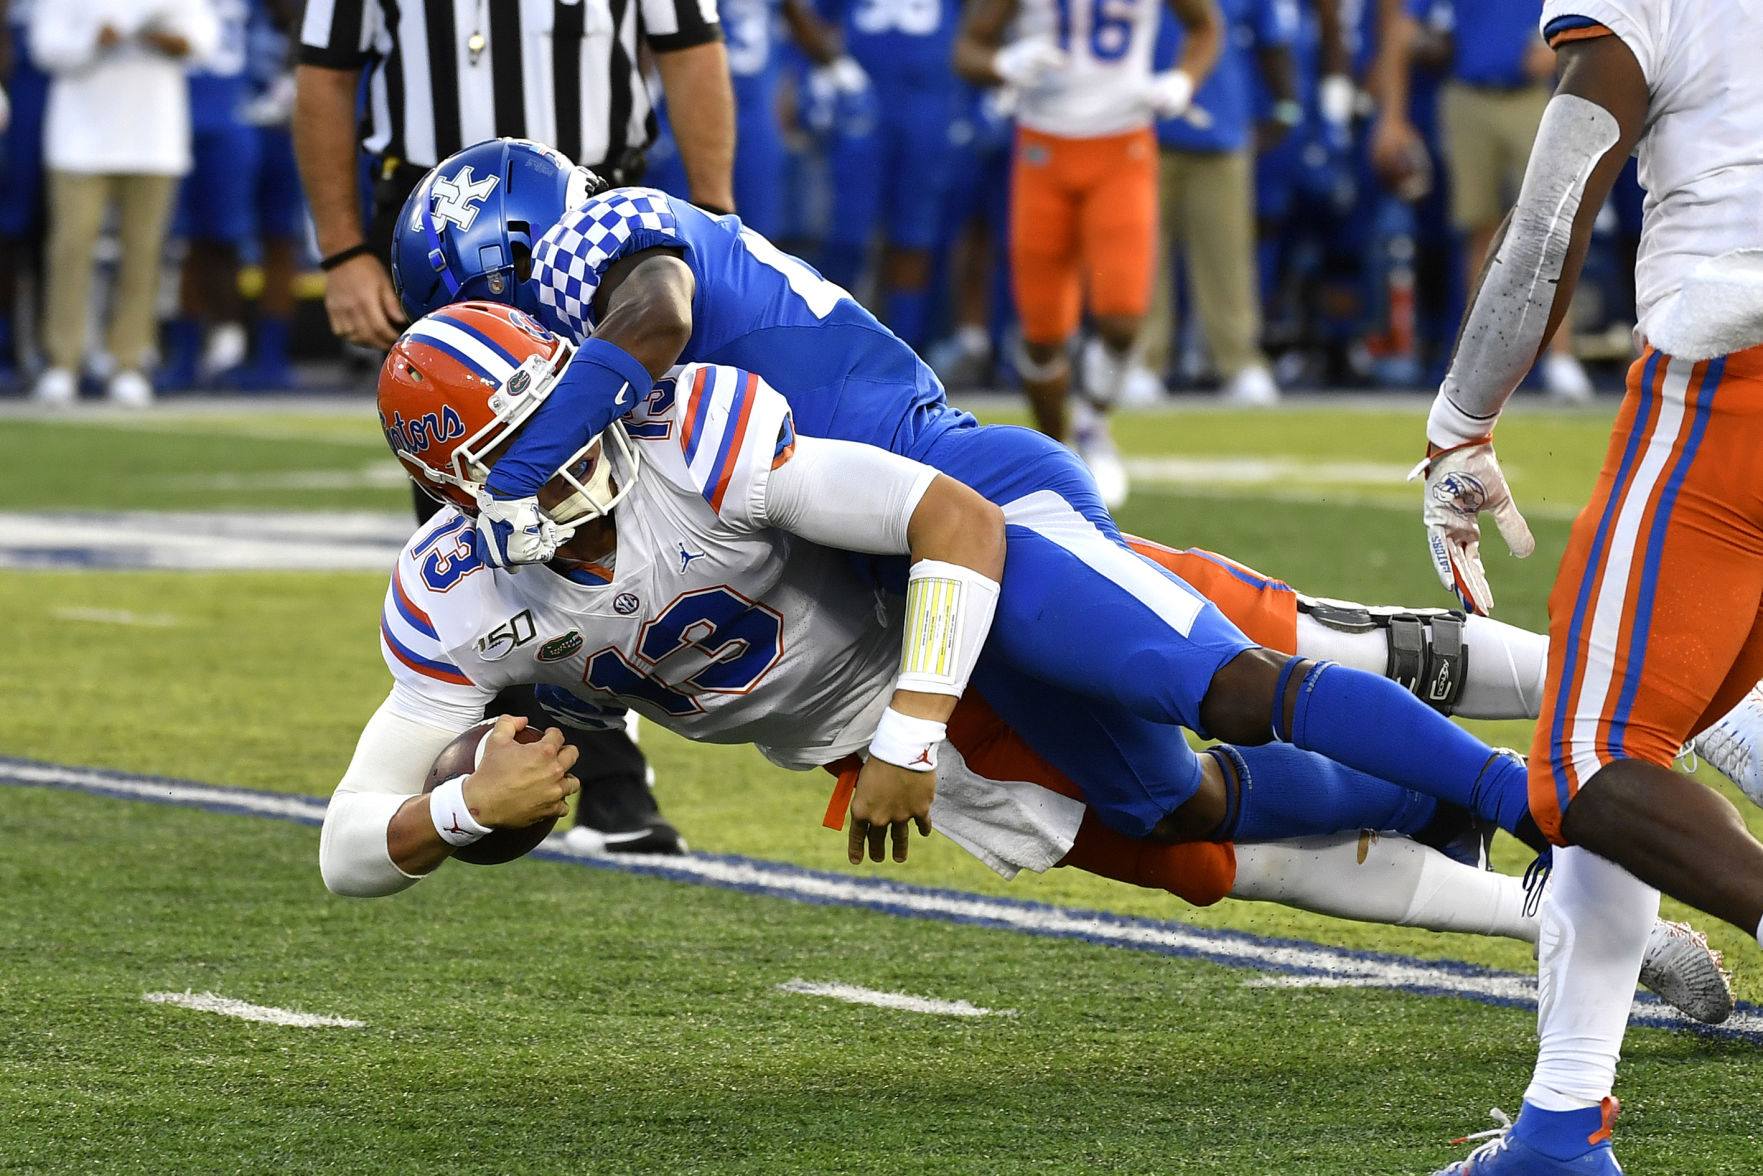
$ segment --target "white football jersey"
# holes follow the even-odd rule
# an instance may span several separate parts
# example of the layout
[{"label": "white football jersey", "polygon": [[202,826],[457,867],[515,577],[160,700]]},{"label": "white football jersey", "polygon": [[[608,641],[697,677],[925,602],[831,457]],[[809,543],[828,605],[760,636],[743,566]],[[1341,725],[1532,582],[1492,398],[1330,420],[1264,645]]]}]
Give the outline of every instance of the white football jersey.
[{"label": "white football jersey", "polygon": [[1163,0],[1021,0],[1016,36],[1051,36],[1068,55],[1070,63],[1037,86],[1020,91],[1017,118],[1022,125],[1045,134],[1069,138],[1098,138],[1149,127],[1153,117],[1145,95],[1152,73],[1152,58]]},{"label": "white football jersey", "polygon": [[[1545,0],[1542,17],[1543,29],[1578,18],[1607,27],[1634,53],[1647,84],[1649,99],[1646,127],[1637,147],[1640,182],[1647,192],[1637,267],[1637,310],[1643,335],[1664,304],[1703,262],[1739,251],[1763,249],[1763,0]],[[1762,322],[1749,343],[1763,342]]]},{"label": "white football jersey", "polygon": [[753,744],[782,767],[807,768],[834,761],[867,745],[899,671],[901,634],[898,612],[854,574],[845,556],[770,527],[765,520],[765,481],[789,456],[796,436],[785,399],[754,376],[731,368],[689,364],[670,373],[625,421],[643,468],[614,513],[618,541],[611,567],[565,575],[547,566],[501,571],[479,558],[474,522],[446,509],[415,534],[397,560],[382,616],[382,651],[396,679],[391,707],[411,720],[459,731],[476,721],[499,688],[522,683],[556,684],[595,704],[623,706],[697,741]]}]

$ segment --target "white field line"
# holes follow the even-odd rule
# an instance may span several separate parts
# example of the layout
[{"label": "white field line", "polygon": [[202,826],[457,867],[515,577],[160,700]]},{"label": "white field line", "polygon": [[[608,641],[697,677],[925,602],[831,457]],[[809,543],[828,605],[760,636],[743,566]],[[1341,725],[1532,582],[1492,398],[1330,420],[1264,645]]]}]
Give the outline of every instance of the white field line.
[{"label": "white field line", "polygon": [[[1320,461],[1294,456],[1256,456],[1198,457],[1166,456],[1162,457],[1127,457],[1124,464],[1134,480],[1166,485],[1216,487],[1233,487],[1263,485],[1326,485],[1401,486],[1413,465],[1364,461]],[[1516,472],[1508,468],[1509,478]]]},{"label": "white field line", "polygon": [[779,991],[829,998],[848,1003],[926,1014],[971,1017],[996,1016],[1015,1017],[1017,1013],[1015,1009],[993,1010],[974,1005],[964,1000],[948,1001],[880,991],[842,983],[822,983],[796,978],[775,986]]},{"label": "white field line", "polygon": [[301,1013],[275,1007],[258,1005],[208,992],[196,993],[186,991],[182,993],[172,992],[146,993],[140,998],[145,1002],[165,1004],[258,1022],[293,1027],[332,1027],[355,1028],[365,1027],[366,1022],[348,1018]]},{"label": "white field line", "polygon": [[242,511],[218,512],[70,512],[0,512],[0,568],[148,568],[206,570],[358,569],[387,572],[415,526],[407,513],[350,511],[308,512]]},{"label": "white field line", "polygon": [[228,473],[179,475],[158,479],[159,485],[183,489],[224,490],[291,491],[397,488],[407,483],[407,475],[396,461],[373,462],[356,469],[325,469],[278,471],[259,474]]},{"label": "white field line", "polygon": [[[837,905],[1199,959],[1267,974],[1265,986],[1382,988],[1535,1009],[1536,977],[1464,964],[1350,950],[1301,941],[1265,939],[1243,932],[1199,928],[1177,922],[1135,918],[951,891],[927,889],[880,879],[822,873],[780,863],[702,855],[589,854],[570,849],[559,835],[552,835],[533,856],[826,905]],[[317,798],[234,789],[0,757],[0,783],[53,787],[315,824],[322,821],[326,802]],[[1638,997],[1630,1011],[1633,1022],[1655,1028],[1700,1028],[1649,994]],[[1722,1025],[1706,1032],[1763,1043],[1763,1009],[1744,1006]]]},{"label": "white field line", "polygon": [[65,621],[147,627],[174,627],[181,623],[177,618],[168,614],[152,613],[139,613],[128,610],[69,607],[64,607],[51,610],[52,618]]}]

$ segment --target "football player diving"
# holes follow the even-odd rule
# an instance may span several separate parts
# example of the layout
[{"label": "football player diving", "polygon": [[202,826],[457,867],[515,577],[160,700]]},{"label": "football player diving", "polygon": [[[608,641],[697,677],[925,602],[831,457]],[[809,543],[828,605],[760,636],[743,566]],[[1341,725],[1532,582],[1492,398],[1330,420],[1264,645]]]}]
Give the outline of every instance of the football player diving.
[{"label": "football player diving", "polygon": [[[382,616],[382,647],[395,687],[367,725],[324,821],[320,867],[331,890],[364,897],[400,891],[494,828],[524,826],[565,810],[574,755],[554,729],[536,744],[514,742],[522,718],[501,718],[476,769],[420,795],[430,765],[503,687],[529,682],[574,725],[620,723],[626,707],[693,740],[752,744],[784,768],[835,767],[870,783],[907,775],[928,797],[925,811],[892,822],[852,815],[849,856],[905,859],[908,822],[938,829],[1005,876],[1067,864],[1206,904],[1229,894],[1358,918],[1535,939],[1521,882],[1479,869],[1479,839],[1470,840],[1471,865],[1400,835],[1360,842],[1360,828],[1425,836],[1465,824],[1451,803],[1283,743],[1177,752],[1194,763],[1194,800],[1225,815],[1201,831],[1185,815],[1155,838],[1123,835],[1095,809],[1092,795],[1116,796],[1136,763],[1089,757],[1090,719],[1016,727],[991,702],[1047,686],[1019,668],[1004,627],[1026,623],[1050,641],[1064,634],[1011,617],[999,605],[1015,553],[1008,513],[949,475],[874,445],[801,433],[791,405],[756,374],[723,365],[687,364],[628,393],[632,409],[564,456],[538,487],[539,508],[557,546],[543,564],[509,566],[494,559],[475,522],[488,482],[584,354],[512,307],[473,302],[440,310],[409,327],[382,368],[378,405],[388,441],[414,481],[449,505],[412,537],[396,563]],[[1732,1003],[1716,958],[1692,934],[1662,923],[1653,981],[1704,1019],[1723,1018]],[[905,595],[887,593],[859,572],[850,552],[906,562]],[[1128,552],[1152,572],[1122,590],[1161,593],[1166,582],[1151,559]],[[1133,756],[1171,754],[1165,744],[1139,743]],[[1096,703],[1088,713],[1105,717],[1123,703]]]},{"label": "football player diving", "polygon": [[[574,360],[476,493],[483,557],[501,567],[549,560],[560,533],[538,504],[537,491],[566,458],[632,408],[632,397],[680,361],[728,364],[753,373],[782,393],[800,430],[817,437],[868,443],[947,473],[1005,510],[1008,553],[992,650],[1016,674],[984,686],[988,704],[1016,730],[1062,726],[1072,736],[1044,754],[1065,775],[1095,780],[1085,796],[1101,821],[1126,836],[1189,841],[1220,829],[1254,836],[1261,804],[1316,808],[1326,827],[1350,827],[1349,814],[1303,779],[1280,782],[1233,759],[1216,805],[1199,789],[1201,765],[1187,747],[1182,727],[1240,746],[1289,742],[1401,786],[1437,795],[1542,847],[1521,795],[1523,766],[1490,751],[1381,673],[1386,669],[1461,714],[1534,714],[1545,656],[1538,638],[1485,619],[1422,613],[1396,620],[1353,607],[1343,616],[1305,602],[1296,627],[1314,640],[1296,651],[1249,638],[1170,567],[1207,582],[1209,595],[1279,593],[1197,555],[1153,562],[1131,548],[1103,507],[1088,469],[1064,447],[1030,430],[985,426],[949,405],[931,369],[846,293],[730,216],[716,218],[650,188],[597,191],[599,180],[546,146],[495,139],[463,150],[434,169],[406,203],[393,246],[394,280],[412,318],[463,298],[485,298],[519,307],[578,347]],[[887,827],[927,815],[932,791],[922,778],[867,773],[857,786],[852,819]],[[902,589],[904,572],[882,563],[878,581]]]}]

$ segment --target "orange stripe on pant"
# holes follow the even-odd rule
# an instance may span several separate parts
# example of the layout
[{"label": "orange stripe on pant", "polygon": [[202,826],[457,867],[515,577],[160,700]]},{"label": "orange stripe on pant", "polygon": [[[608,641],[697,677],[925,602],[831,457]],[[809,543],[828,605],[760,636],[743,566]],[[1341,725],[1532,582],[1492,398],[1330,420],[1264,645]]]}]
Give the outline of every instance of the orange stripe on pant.
[{"label": "orange stripe on pant", "polygon": [[1018,128],[1011,184],[1010,245],[1014,295],[1026,342],[1058,344],[1078,330],[1086,289],[1090,312],[1103,316],[1142,317],[1149,309],[1156,254],[1157,208],[1157,147],[1150,128],[1101,138],[1067,139]]},{"label": "orange stripe on pant", "polygon": [[[1059,864],[1135,885],[1168,891],[1196,906],[1209,905],[1226,896],[1234,884],[1236,860],[1232,843],[1197,842],[1174,845],[1128,838],[1106,827],[1091,813],[1086,813],[1070,852]],[[1296,653],[1296,595],[1289,587],[1226,558],[1196,549],[1179,551],[1129,535],[1128,545],[1145,557],[1174,573],[1214,602],[1251,639],[1284,652]],[[1074,799],[1083,799],[1081,789],[1039,756],[976,695],[970,692],[958,704],[948,724],[948,737],[972,771],[990,779],[1027,781]],[[830,829],[843,829],[859,766],[854,756],[828,768],[840,777],[823,821]]]},{"label": "orange stripe on pant", "polygon": [[1685,740],[1729,710],[1763,673],[1763,347],[1697,364],[1649,349],[1631,369],[1626,394],[1592,498],[1576,518],[1550,599],[1549,674],[1529,761],[1532,811],[1547,836],[1561,845],[1560,817],[1577,793],[1605,764],[1629,757],[1668,767]]}]

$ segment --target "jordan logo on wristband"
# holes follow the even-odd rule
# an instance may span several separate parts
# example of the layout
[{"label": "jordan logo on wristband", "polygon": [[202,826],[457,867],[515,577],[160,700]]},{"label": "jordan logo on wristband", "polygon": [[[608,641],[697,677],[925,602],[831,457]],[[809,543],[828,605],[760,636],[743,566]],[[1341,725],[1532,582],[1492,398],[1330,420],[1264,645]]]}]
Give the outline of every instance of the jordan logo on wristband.
[{"label": "jordan logo on wristband", "polygon": [[460,824],[460,820],[458,814],[454,813],[451,818],[452,822],[451,826],[444,831],[463,836],[468,835],[471,831],[466,829]]},{"label": "jordan logo on wristband", "polygon": [[915,758],[909,766],[914,767],[921,765],[932,766],[931,753],[930,749],[926,748]]}]

